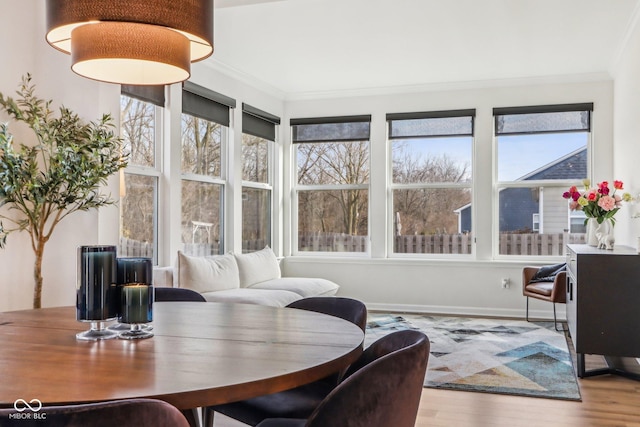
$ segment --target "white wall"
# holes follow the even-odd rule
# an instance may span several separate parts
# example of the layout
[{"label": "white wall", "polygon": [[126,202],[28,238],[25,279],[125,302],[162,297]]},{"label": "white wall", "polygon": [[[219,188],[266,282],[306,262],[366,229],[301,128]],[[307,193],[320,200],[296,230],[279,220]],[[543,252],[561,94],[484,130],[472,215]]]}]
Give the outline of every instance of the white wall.
[{"label": "white wall", "polygon": [[[640,102],[640,26],[635,24],[635,30],[630,34],[620,60],[615,69],[614,100],[614,145],[613,149],[615,178],[621,180],[625,183],[625,189],[635,197],[640,199]],[[615,229],[616,244],[625,244],[634,247],[638,246],[637,238],[640,234],[640,218],[631,219],[632,214],[640,214],[640,200],[636,200],[635,203],[622,208],[616,216],[618,218]]]},{"label": "white wall", "polygon": [[[287,258],[285,262],[285,275],[315,275],[332,279],[341,285],[340,294],[361,299],[374,308],[414,310],[433,312],[512,316],[523,316],[525,300],[521,292],[521,268],[532,261],[503,260],[494,261],[492,251],[492,171],[493,142],[492,109],[498,107],[537,105],[564,103],[594,102],[593,139],[595,143],[592,153],[595,179],[611,179],[612,163],[611,143],[613,134],[613,83],[609,79],[590,82],[567,82],[506,86],[504,82],[491,87],[454,90],[427,90],[388,95],[292,100],[286,104],[286,118],[366,114],[372,114],[371,158],[373,171],[377,170],[380,175],[371,177],[370,215],[371,257],[355,259],[346,257],[329,259],[304,255]],[[454,261],[388,259],[386,239],[387,210],[384,169],[387,161],[385,113],[462,109],[476,108],[476,118],[474,164],[474,228],[477,239],[475,260]],[[532,300],[533,315],[551,317],[551,305]],[[502,278],[510,278],[511,288],[504,291],[500,285]],[[285,180],[290,186],[292,179],[288,175]],[[291,254],[291,248],[286,246],[286,255]],[[562,258],[557,258],[549,261],[561,262]]]},{"label": "white wall", "polygon": [[[41,98],[54,100],[53,105],[54,111],[62,104],[77,112],[86,120],[96,120],[102,113],[110,112],[118,116],[118,98],[112,95],[119,93],[119,86],[98,83],[76,76],[70,69],[70,57],[51,48],[45,41],[45,3],[40,0],[24,0],[19,2],[11,2],[11,6],[3,7],[3,23],[0,27],[0,48],[5,59],[0,70],[0,91],[7,96],[14,96],[22,75],[31,72],[36,88],[36,94]],[[117,212],[117,208],[106,208],[99,222],[98,212],[75,213],[59,225],[45,249],[43,264],[43,306],[74,305],[75,301],[76,248],[81,244],[116,243],[113,236],[117,239],[117,214],[114,227],[109,225],[109,209]],[[31,308],[33,293],[33,267],[34,257],[26,232],[10,234],[6,249],[0,250],[0,311]],[[10,122],[10,129],[18,142],[32,143],[33,139],[31,131]],[[0,113],[0,120],[7,122],[9,117]]]}]

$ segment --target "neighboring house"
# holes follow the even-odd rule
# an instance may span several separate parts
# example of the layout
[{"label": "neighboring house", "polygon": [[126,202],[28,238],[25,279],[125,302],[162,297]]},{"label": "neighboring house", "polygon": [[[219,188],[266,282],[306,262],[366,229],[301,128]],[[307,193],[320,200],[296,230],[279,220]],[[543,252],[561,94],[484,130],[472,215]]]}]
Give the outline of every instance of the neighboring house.
[{"label": "neighboring house", "polygon": [[[499,222],[500,232],[508,232],[525,231],[543,233],[553,233],[562,232],[567,229],[574,233],[584,232],[584,215],[582,211],[572,211],[569,216],[563,214],[564,210],[557,207],[568,202],[561,196],[565,188],[550,187],[542,188],[534,188],[508,188],[500,192],[499,199]],[[555,179],[553,180],[569,180],[582,179],[587,176],[587,150],[584,148],[573,152],[519,178],[518,181]],[[459,233],[471,232],[471,203],[461,207],[455,211],[459,216]]]}]

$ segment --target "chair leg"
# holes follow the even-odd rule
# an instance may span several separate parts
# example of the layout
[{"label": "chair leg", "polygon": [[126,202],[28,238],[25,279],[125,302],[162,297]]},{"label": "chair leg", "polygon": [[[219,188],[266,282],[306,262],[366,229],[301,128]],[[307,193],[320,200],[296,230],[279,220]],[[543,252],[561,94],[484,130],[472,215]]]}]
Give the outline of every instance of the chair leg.
[{"label": "chair leg", "polygon": [[555,303],[553,303],[554,321],[554,327],[556,331],[561,332],[561,331],[564,332],[564,326],[562,326],[562,329],[558,329],[557,324],[556,312],[556,308]]},{"label": "chair leg", "polygon": [[526,296],[526,321],[529,322],[529,318],[528,314],[529,308],[529,298],[530,297]]},{"label": "chair leg", "polygon": [[208,407],[203,407],[202,410],[202,427],[213,427],[214,421],[214,411]]}]

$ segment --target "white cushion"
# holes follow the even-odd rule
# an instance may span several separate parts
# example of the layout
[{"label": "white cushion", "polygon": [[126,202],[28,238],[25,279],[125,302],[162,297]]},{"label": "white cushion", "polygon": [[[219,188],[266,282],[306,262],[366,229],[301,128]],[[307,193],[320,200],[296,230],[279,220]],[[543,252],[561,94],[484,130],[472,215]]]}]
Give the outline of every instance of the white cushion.
[{"label": "white cushion", "polygon": [[281,277],[281,273],[278,261],[271,248],[267,246],[262,250],[245,254],[236,254],[235,258],[238,266],[240,287],[247,287],[254,284]]},{"label": "white cushion", "polygon": [[163,267],[155,266],[153,269],[153,285],[156,287],[173,287],[173,267]]},{"label": "white cushion", "polygon": [[207,301],[216,302],[239,303],[244,303],[255,304],[278,307],[283,307],[294,301],[301,299],[300,295],[296,293],[284,290],[270,290],[246,288],[234,289],[203,293],[203,295]]},{"label": "white cushion", "polygon": [[201,293],[231,289],[237,289],[239,286],[239,277],[238,266],[234,256],[230,254],[226,255],[205,257],[197,257],[189,256],[178,250],[177,269],[178,287],[191,289]]},{"label": "white cushion", "polygon": [[330,296],[335,295],[340,286],[331,281],[320,278],[285,277],[262,282],[251,285],[249,289],[284,290],[294,292],[304,298],[318,296]]}]

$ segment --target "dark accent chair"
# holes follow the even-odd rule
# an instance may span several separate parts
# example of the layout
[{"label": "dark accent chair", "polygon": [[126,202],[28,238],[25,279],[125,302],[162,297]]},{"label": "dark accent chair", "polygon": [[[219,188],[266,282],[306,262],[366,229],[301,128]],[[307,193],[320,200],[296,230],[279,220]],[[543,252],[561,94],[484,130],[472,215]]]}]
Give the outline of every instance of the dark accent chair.
[{"label": "dark accent chair", "polygon": [[[335,388],[344,371],[315,382],[291,389],[238,402],[203,408],[203,427],[209,427],[213,426],[213,411],[218,412],[249,425],[254,426],[266,418],[307,418],[324,398]],[[340,297],[311,297],[295,301],[286,307],[322,313],[341,318],[355,324],[365,331],[367,318],[367,310],[365,304],[358,300]]]},{"label": "dark accent chair", "polygon": [[545,281],[531,282],[538,272],[540,271],[541,267],[524,267],[522,272],[523,294],[526,298],[526,320],[529,321],[529,297],[553,303],[554,325],[556,331],[559,331],[557,324],[556,310],[555,303],[566,303],[566,271],[561,271],[554,276],[552,281]]},{"label": "dark accent chair", "polygon": [[189,427],[189,423],[182,413],[175,407],[163,401],[150,399],[131,399],[87,404],[58,406],[44,406],[36,413],[47,417],[43,419],[34,419],[30,409],[26,409],[25,413],[32,415],[29,419],[20,419],[10,418],[10,414],[21,414],[13,408],[0,409],[0,426],[13,427],[33,427],[37,426],[58,427],[110,427],[114,426],[123,427],[139,427],[143,426],[166,427]]},{"label": "dark accent chair", "polygon": [[419,331],[405,330],[394,332],[381,338],[367,348],[360,359],[350,367],[345,379],[324,399],[308,419],[266,419],[256,427],[412,427],[415,425],[429,356],[430,344],[427,336]]},{"label": "dark accent chair", "polygon": [[193,290],[184,288],[156,287],[154,290],[154,298],[156,302],[180,301],[184,301],[207,302],[203,295]]},{"label": "dark accent chair", "polygon": [[365,304],[358,300],[347,298],[330,296],[332,297],[316,297],[304,298],[291,303],[286,307],[306,310],[331,315],[346,320],[360,327],[363,332],[365,331],[367,319],[367,310]]}]

